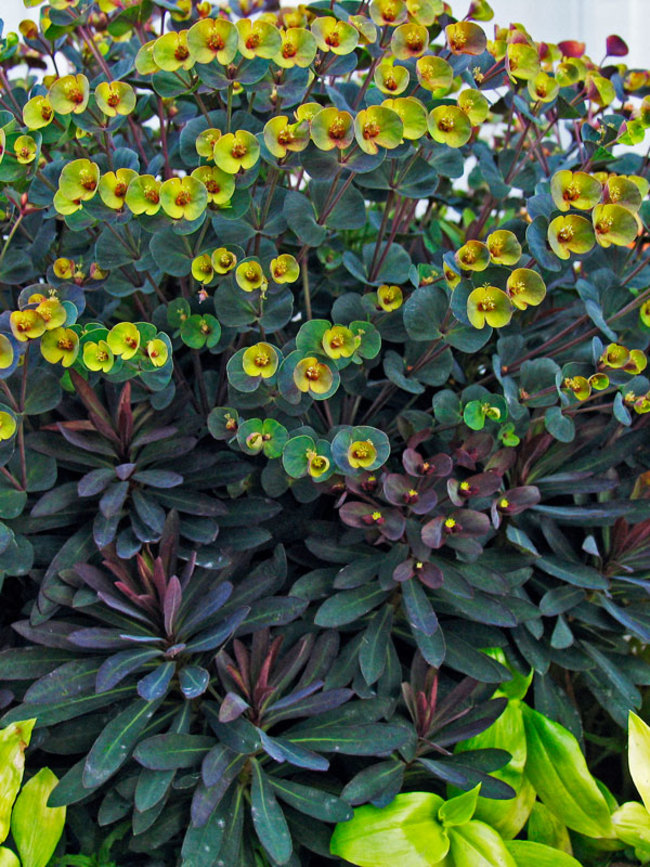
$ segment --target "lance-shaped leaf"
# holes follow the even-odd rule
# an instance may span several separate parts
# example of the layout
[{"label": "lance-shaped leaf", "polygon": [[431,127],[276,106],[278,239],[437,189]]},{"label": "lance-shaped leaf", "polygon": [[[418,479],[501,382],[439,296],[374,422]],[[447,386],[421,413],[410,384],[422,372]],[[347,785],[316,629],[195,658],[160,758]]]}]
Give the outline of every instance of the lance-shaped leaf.
[{"label": "lance-shaped leaf", "polygon": [[650,727],[634,712],[630,711],[628,719],[628,761],[630,773],[647,811],[650,809]]},{"label": "lance-shaped leaf", "polygon": [[591,837],[613,837],[615,833],[606,801],[589,770],[577,740],[567,729],[525,705],[521,705],[526,733],[527,753],[525,772],[543,803],[570,828]]},{"label": "lance-shaped leaf", "polygon": [[50,794],[59,781],[56,775],[48,768],[43,768],[26,783],[16,801],[12,815],[11,828],[14,840],[24,867],[46,867],[63,832],[66,814],[66,807],[48,807],[47,802]]}]

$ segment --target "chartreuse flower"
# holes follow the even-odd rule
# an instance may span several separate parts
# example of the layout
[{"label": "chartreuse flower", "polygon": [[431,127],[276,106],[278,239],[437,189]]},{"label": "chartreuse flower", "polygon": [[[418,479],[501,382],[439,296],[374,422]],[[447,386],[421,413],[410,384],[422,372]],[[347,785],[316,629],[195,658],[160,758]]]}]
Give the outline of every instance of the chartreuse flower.
[{"label": "chartreuse flower", "polygon": [[356,28],[344,21],[336,19],[332,16],[323,16],[315,18],[311,25],[311,31],[320,50],[324,52],[332,52],[339,55],[346,55],[355,50],[359,41],[359,33]]},{"label": "chartreuse flower", "polygon": [[260,377],[263,379],[269,379],[276,373],[279,363],[280,357],[278,351],[271,345],[265,342],[259,342],[246,349],[242,357],[242,368],[247,375],[253,377]]},{"label": "chartreuse flower", "polygon": [[358,15],[352,15],[348,18],[348,22],[358,30],[360,37],[359,46],[365,46],[373,44],[377,41],[377,27],[369,18],[364,15],[360,14]]},{"label": "chartreuse flower", "polygon": [[128,83],[120,81],[115,81],[111,82],[102,82],[95,88],[95,98],[100,109],[107,117],[114,117],[118,115],[127,116],[132,113],[136,105],[136,96],[134,90]]},{"label": "chartreuse flower", "polygon": [[428,116],[428,128],[433,140],[453,148],[459,148],[468,142],[472,133],[472,128],[469,118],[459,107],[452,105],[442,105],[433,109]]},{"label": "chartreuse flower", "polygon": [[196,220],[205,210],[208,203],[208,195],[205,185],[195,177],[187,176],[181,178],[171,178],[163,182],[160,187],[160,203],[165,213],[173,219],[179,219]]},{"label": "chartreuse flower", "polygon": [[489,110],[489,103],[485,96],[479,91],[473,88],[469,88],[462,91],[458,96],[458,105],[465,113],[473,127],[481,124],[486,120]]},{"label": "chartreuse flower", "polygon": [[62,76],[52,84],[49,93],[49,100],[52,107],[58,114],[65,115],[73,113],[80,114],[86,109],[89,98],[89,82],[84,74]]},{"label": "chartreuse flower", "polygon": [[161,181],[156,179],[153,175],[145,174],[132,179],[127,190],[125,201],[128,208],[136,215],[144,214],[151,216],[155,214],[159,211],[161,206],[160,195]]},{"label": "chartreuse flower", "polygon": [[634,213],[638,211],[641,206],[643,196],[647,193],[647,189],[642,196],[642,191],[637,182],[631,178],[623,176],[613,176],[608,179],[604,189],[604,203],[609,204],[616,204],[625,208]]},{"label": "chartreuse flower", "polygon": [[15,338],[21,342],[25,342],[30,339],[35,339],[42,336],[46,329],[46,324],[43,318],[34,310],[30,309],[13,311],[10,315],[10,327]]},{"label": "chartreuse flower", "polygon": [[429,27],[434,23],[438,15],[444,14],[445,9],[443,0],[406,0],[407,9],[409,16],[419,24]]},{"label": "chartreuse flower", "polygon": [[536,78],[540,70],[540,63],[537,49],[533,46],[524,42],[517,42],[508,44],[506,54],[506,67],[511,78],[526,80],[531,80]]},{"label": "chartreuse flower", "polygon": [[260,145],[256,137],[251,133],[245,130],[239,130],[234,133],[230,133],[223,136],[216,142],[213,151],[213,159],[219,168],[229,174],[236,174],[240,169],[247,170],[253,167],[258,161],[260,154]]},{"label": "chartreuse flower", "polygon": [[[504,398],[497,395],[490,395],[488,400],[473,400],[468,402],[464,408],[463,417],[464,423],[473,430],[482,430],[485,426],[486,420],[490,420],[498,423],[504,422],[507,418],[507,406]],[[459,487],[461,492],[466,490],[462,481]]]},{"label": "chartreuse flower", "polygon": [[582,401],[586,400],[591,394],[591,386],[587,378],[583,376],[574,376],[570,377],[565,377],[562,383],[562,390],[572,393],[577,400]]},{"label": "chartreuse flower", "polygon": [[404,0],[372,0],[368,8],[368,11],[371,19],[378,27],[395,27],[405,22],[408,16],[408,10]]},{"label": "chartreuse flower", "polygon": [[589,377],[588,381],[590,385],[594,390],[599,391],[603,390],[609,387],[610,383],[609,377],[602,373],[595,373]]},{"label": "chartreuse flower", "polygon": [[537,306],[544,300],[546,293],[546,286],[541,276],[532,269],[524,268],[518,268],[511,272],[507,281],[506,292],[512,304],[520,310],[524,310],[529,306]]},{"label": "chartreuse flower", "polygon": [[454,74],[451,65],[444,59],[435,55],[428,55],[418,59],[416,63],[416,72],[419,84],[423,89],[431,91],[434,98],[439,98],[446,95],[450,90],[453,82]]},{"label": "chartreuse flower", "polygon": [[295,119],[300,121],[307,120],[311,125],[311,122],[317,113],[322,110],[322,106],[318,103],[314,102],[308,102],[297,106],[294,112]]},{"label": "chartreuse flower", "polygon": [[138,176],[134,170],[126,168],[119,168],[115,172],[110,171],[101,176],[98,188],[100,196],[105,205],[111,209],[118,210],[122,208],[125,202],[126,195],[131,181]]},{"label": "chartreuse flower", "polygon": [[549,243],[555,255],[564,260],[569,259],[571,253],[582,254],[589,252],[595,244],[594,232],[591,224],[586,218],[571,214],[566,216],[559,216],[552,220],[548,227],[547,235]]},{"label": "chartreuse flower", "polygon": [[0,370],[7,370],[13,363],[15,354],[13,346],[8,337],[4,334],[0,333]]},{"label": "chartreuse flower", "polygon": [[331,390],[334,380],[333,372],[328,365],[323,363],[317,358],[313,356],[308,356],[298,362],[293,372],[293,381],[300,391],[306,393],[312,393],[316,395],[323,395]]},{"label": "chartreuse flower", "polygon": [[445,32],[448,47],[452,54],[459,55],[463,54],[474,55],[480,55],[485,51],[487,44],[487,39],[483,30],[480,26],[472,22],[466,21],[461,21],[446,25]]},{"label": "chartreuse flower", "polygon": [[427,114],[425,106],[419,100],[414,97],[398,97],[398,98],[383,100],[382,106],[395,112],[399,115],[403,126],[402,135],[404,139],[413,140],[418,140],[426,134],[427,130]]},{"label": "chartreuse flower", "polygon": [[0,128],[0,163],[1,163],[5,153],[6,143],[6,134],[4,129]]},{"label": "chartreuse flower", "polygon": [[158,368],[164,366],[169,356],[169,351],[166,343],[161,338],[155,338],[148,341],[145,346],[145,352],[147,357],[154,367]]},{"label": "chartreuse flower", "polygon": [[181,324],[180,329],[181,338],[186,345],[194,349],[199,349],[205,346],[209,349],[217,345],[221,336],[221,328],[220,324],[216,318],[210,314],[193,314],[185,319]]},{"label": "chartreuse flower", "polygon": [[598,179],[585,172],[572,172],[568,170],[562,170],[555,173],[551,179],[550,192],[556,207],[562,211],[567,211],[572,207],[582,210],[590,210],[599,202],[602,194],[602,185]]},{"label": "chartreuse flower", "polygon": [[237,267],[235,273],[235,278],[238,286],[244,291],[249,292],[264,288],[267,282],[262,267],[259,262],[253,259],[242,261]]},{"label": "chartreuse flower", "polygon": [[589,99],[601,108],[603,108],[611,104],[616,99],[616,92],[614,86],[610,80],[592,71],[588,71],[585,81],[585,88]]},{"label": "chartreuse flower", "polygon": [[618,344],[610,343],[606,348],[599,360],[601,364],[614,369],[621,369],[629,362],[630,356],[630,352],[625,346]]},{"label": "chartreuse flower", "polygon": [[490,265],[490,252],[488,247],[485,243],[475,240],[468,240],[455,254],[455,259],[459,267],[465,270],[476,271],[483,271]]},{"label": "chartreuse flower", "polygon": [[377,449],[371,439],[360,441],[353,441],[349,446],[347,452],[347,459],[351,467],[355,469],[368,469],[374,464],[377,458]]},{"label": "chartreuse flower", "polygon": [[296,282],[300,275],[300,267],[294,256],[290,254],[283,254],[271,260],[270,267],[271,275],[275,283],[282,284]]},{"label": "chartreuse flower", "polygon": [[9,411],[0,411],[0,441],[4,441],[9,439],[14,436],[17,428],[17,423],[14,415]]},{"label": "chartreuse flower", "polygon": [[235,181],[233,175],[227,173],[215,166],[202,166],[192,171],[191,176],[201,182],[207,190],[208,202],[218,206],[225,205],[230,201],[235,190]]},{"label": "chartreuse flower", "polygon": [[30,164],[36,157],[38,147],[33,137],[29,135],[19,135],[14,142],[14,153],[18,163],[24,165]]},{"label": "chartreuse flower", "polygon": [[154,58],[154,49],[156,44],[156,40],[151,40],[140,47],[136,55],[134,62],[135,68],[138,73],[143,76],[148,76],[161,70]]},{"label": "chartreuse flower", "polygon": [[396,285],[381,284],[377,290],[377,301],[380,308],[386,312],[390,312],[397,309],[402,306],[403,300],[403,293],[400,287]]},{"label": "chartreuse flower", "polygon": [[59,180],[59,191],[64,198],[73,202],[79,202],[88,201],[94,197],[99,183],[100,175],[99,165],[84,158],[68,162],[63,168]]},{"label": "chartreuse flower", "polygon": [[53,262],[53,270],[56,277],[63,280],[71,280],[74,274],[75,266],[74,261],[68,258],[60,257]]},{"label": "chartreuse flower", "polygon": [[322,346],[323,350],[328,357],[333,359],[346,358],[350,358],[354,353],[360,342],[360,339],[356,337],[350,329],[340,325],[334,325],[333,327],[326,330],[322,339]]},{"label": "chartreuse flower", "polygon": [[644,127],[646,128],[650,126],[650,95],[644,96],[644,98],[639,109],[639,119]]},{"label": "chartreuse flower", "polygon": [[247,420],[240,424],[237,431],[237,440],[242,450],[250,454],[256,454],[263,452],[266,457],[272,459],[280,457],[289,438],[288,432],[284,426],[274,419],[267,419],[263,420],[255,418]]},{"label": "chartreuse flower", "polygon": [[483,328],[486,323],[492,327],[499,328],[507,325],[510,321],[513,313],[513,309],[505,292],[493,286],[488,285],[474,289],[467,298],[467,313],[470,323],[477,329]]},{"label": "chartreuse flower", "polygon": [[238,49],[242,56],[247,59],[258,57],[270,59],[277,55],[282,46],[282,39],[277,28],[268,22],[261,19],[254,21],[247,19],[239,19],[236,23],[236,28],[238,32]]},{"label": "chartreuse flower", "polygon": [[459,284],[461,277],[459,273],[447,261],[443,261],[443,274],[446,282],[450,289],[454,289]]},{"label": "chartreuse flower", "polygon": [[221,131],[218,129],[210,128],[201,132],[197,137],[195,141],[195,147],[198,155],[207,159],[213,159],[214,146],[221,136]]},{"label": "chartreuse flower", "polygon": [[232,270],[237,265],[237,259],[236,255],[224,247],[220,247],[213,251],[211,258],[212,265],[216,273],[223,275]]},{"label": "chartreuse flower", "polygon": [[209,63],[216,59],[219,64],[226,66],[232,62],[237,52],[239,37],[237,29],[234,24],[224,18],[205,18],[195,23],[189,30],[187,36],[187,43],[190,53],[195,61],[200,64]]},{"label": "chartreuse flower", "polygon": [[493,263],[501,265],[510,266],[515,265],[521,257],[522,249],[520,244],[515,234],[508,230],[496,230],[489,235],[486,242],[490,257]]},{"label": "chartreuse flower", "polygon": [[331,460],[331,452],[329,443],[325,440],[320,440],[316,443],[312,437],[304,435],[291,438],[285,445],[282,456],[283,466],[288,475],[293,478],[301,478],[308,475],[315,481],[323,481],[330,476],[333,471]]},{"label": "chartreuse flower", "polygon": [[54,110],[48,97],[47,96],[37,95],[30,99],[23,108],[23,123],[28,129],[33,130],[42,128],[50,124],[54,117]]},{"label": "chartreuse flower", "polygon": [[318,48],[316,40],[313,34],[305,28],[299,27],[292,27],[280,32],[282,42],[280,50],[272,59],[275,64],[283,68],[291,68],[295,67],[306,68],[310,66],[316,55]]},{"label": "chartreuse flower", "polygon": [[101,339],[96,342],[88,340],[83,346],[82,357],[84,365],[91,371],[107,373],[111,370],[115,362],[115,357],[113,352],[105,339]]},{"label": "chartreuse flower", "polygon": [[44,320],[46,330],[52,330],[61,326],[66,322],[67,316],[67,312],[64,306],[57,298],[52,297],[41,300],[36,307],[36,313]]},{"label": "chartreuse flower", "polygon": [[332,106],[323,109],[314,116],[311,125],[311,139],[319,150],[328,151],[335,148],[343,149],[349,146],[354,138],[354,122],[350,113]]},{"label": "chartreuse flower", "polygon": [[411,22],[397,27],[392,33],[390,45],[391,52],[396,59],[403,60],[419,57],[427,50],[429,43],[429,33],[426,27],[416,23]]},{"label": "chartreuse flower", "polygon": [[106,337],[106,341],[114,354],[121,357],[126,361],[132,358],[137,352],[140,346],[141,338],[140,332],[134,323],[127,322],[122,322],[112,327]]},{"label": "chartreuse flower", "polygon": [[394,66],[392,62],[388,60],[383,60],[376,68],[374,74],[374,82],[378,89],[383,93],[395,95],[399,95],[405,91],[410,81],[410,75],[406,67]]},{"label": "chartreuse flower", "polygon": [[204,253],[192,259],[191,272],[194,279],[203,284],[209,283],[212,279],[214,275],[214,269],[212,263],[210,254]]},{"label": "chartreuse flower", "polygon": [[627,246],[633,242],[637,235],[638,229],[637,219],[633,213],[621,205],[615,204],[600,204],[595,207],[592,213],[592,217],[596,240],[599,245],[606,248],[612,245],[621,246]]},{"label": "chartreuse flower", "polygon": [[646,369],[648,363],[645,355],[642,350],[636,349],[632,349],[629,354],[629,359],[623,366],[624,371],[634,376],[638,375]]},{"label": "chartreuse flower", "polygon": [[42,336],[40,346],[42,354],[46,361],[54,364],[60,362],[64,368],[70,367],[75,361],[79,352],[79,337],[75,331],[70,328],[59,327],[47,332]]},{"label": "chartreuse flower", "polygon": [[188,45],[187,36],[189,31],[184,30],[180,31],[169,31],[156,39],[153,48],[153,60],[161,70],[172,72],[182,69],[187,70],[195,66],[195,58],[191,55]]},{"label": "chartreuse flower", "polygon": [[360,148],[365,152],[371,154],[377,153],[380,147],[391,149],[395,148],[402,142],[403,124],[398,114],[390,109],[380,106],[372,106],[367,109],[359,111],[354,122],[355,138]]},{"label": "chartreuse flower", "polygon": [[584,79],[586,75],[586,66],[583,61],[578,58],[565,57],[561,63],[556,67],[556,77],[560,87],[567,87],[576,84]]},{"label": "chartreuse flower", "polygon": [[527,87],[529,94],[533,100],[537,100],[543,103],[548,103],[553,101],[557,96],[559,92],[560,86],[557,80],[541,70],[534,78],[529,79]]},{"label": "chartreuse flower", "polygon": [[273,156],[279,159],[285,158],[289,152],[298,152],[303,150],[308,146],[310,139],[309,121],[301,121],[291,124],[288,117],[284,115],[272,117],[265,125],[263,132],[264,140],[267,148]]}]

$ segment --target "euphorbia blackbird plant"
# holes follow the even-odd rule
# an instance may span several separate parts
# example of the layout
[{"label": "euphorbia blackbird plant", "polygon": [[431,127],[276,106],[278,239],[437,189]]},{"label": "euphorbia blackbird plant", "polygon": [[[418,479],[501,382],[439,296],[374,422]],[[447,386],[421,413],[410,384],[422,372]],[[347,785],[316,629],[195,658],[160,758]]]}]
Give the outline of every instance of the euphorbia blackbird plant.
[{"label": "euphorbia blackbird plant", "polygon": [[613,35],[596,62],[580,42],[538,43],[522,24],[494,25],[487,0],[457,7],[439,0],[324,0],[295,8],[244,0],[223,8],[192,0],[54,0],[0,45],[0,290],[0,588],[3,612],[0,699],[11,721],[37,717],[31,748],[43,751],[61,779],[51,802],[69,807],[68,858],[86,858],[105,827],[104,849],[121,864],[315,865],[330,857],[331,827],[367,801],[381,807],[401,791],[444,795],[446,783],[499,800],[512,798],[504,749],[451,753],[456,742],[479,735],[504,712],[494,686],[533,669],[531,705],[584,740],[595,763],[617,750],[630,709],[642,709],[648,677],[647,552],[650,529],[649,382],[645,372],[650,331],[648,161],[641,148],[650,122],[650,72],[625,65],[626,43]]}]

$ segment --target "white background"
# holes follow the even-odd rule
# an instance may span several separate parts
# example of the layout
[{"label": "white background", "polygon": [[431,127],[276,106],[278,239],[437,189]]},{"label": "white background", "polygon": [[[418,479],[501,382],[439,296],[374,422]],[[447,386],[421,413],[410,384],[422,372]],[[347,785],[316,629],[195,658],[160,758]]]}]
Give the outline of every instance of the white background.
[{"label": "white background", "polygon": [[[483,25],[490,36],[494,22],[507,26],[512,20],[522,23],[529,31],[534,40],[556,42],[571,38],[586,42],[588,52],[594,61],[598,62],[602,59],[606,36],[613,32],[625,39],[630,49],[630,53],[626,61],[630,66],[650,67],[650,0],[490,0],[495,16],[494,20]],[[16,30],[22,18],[38,18],[38,8],[25,10],[22,0],[0,0],[0,16],[5,22],[5,31]],[[448,0],[456,13],[461,15],[469,5],[469,0]],[[292,6],[296,4],[290,0],[283,5]]]}]

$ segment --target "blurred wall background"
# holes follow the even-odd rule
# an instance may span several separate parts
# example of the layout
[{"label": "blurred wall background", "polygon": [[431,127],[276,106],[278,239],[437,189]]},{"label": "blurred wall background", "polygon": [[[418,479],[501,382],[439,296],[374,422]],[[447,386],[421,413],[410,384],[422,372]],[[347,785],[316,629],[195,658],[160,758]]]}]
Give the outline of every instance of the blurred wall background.
[{"label": "blurred wall background", "polygon": [[[484,25],[490,35],[493,22],[506,25],[512,21],[521,22],[530,32],[534,39],[555,42],[569,38],[585,41],[590,55],[598,62],[604,53],[605,38],[613,32],[625,39],[631,51],[626,62],[631,66],[650,67],[650,0],[490,0],[495,16],[494,21]],[[0,17],[5,21],[5,30],[16,30],[20,21],[25,18],[38,19],[38,9],[24,9],[23,0],[0,0]],[[462,14],[469,4],[469,0],[449,0],[455,11]],[[282,0],[288,5],[294,5],[295,0]]]}]

